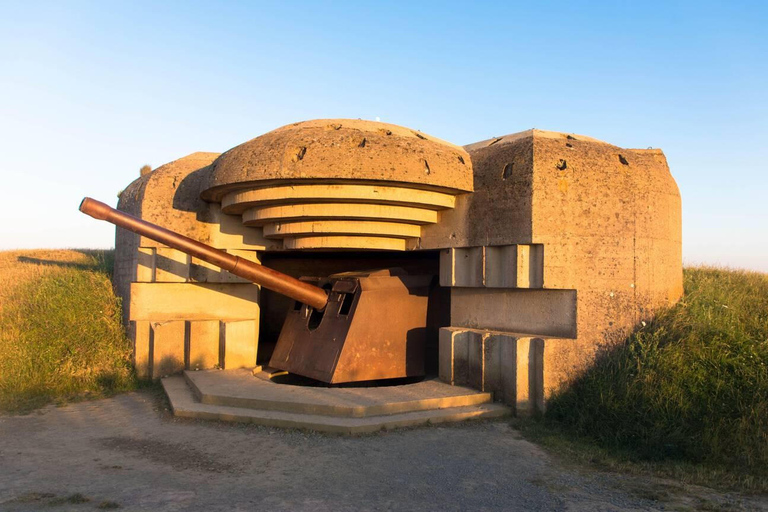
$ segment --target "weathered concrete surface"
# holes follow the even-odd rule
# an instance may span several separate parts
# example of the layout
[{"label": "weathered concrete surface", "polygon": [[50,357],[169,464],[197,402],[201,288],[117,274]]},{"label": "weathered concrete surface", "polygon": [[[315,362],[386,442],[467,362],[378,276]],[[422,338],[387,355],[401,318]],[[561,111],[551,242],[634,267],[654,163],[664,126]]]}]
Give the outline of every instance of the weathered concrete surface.
[{"label": "weathered concrete surface", "polygon": [[451,327],[440,329],[439,376],[443,381],[456,385],[467,385],[483,391],[492,392],[495,399],[511,406],[517,416],[527,416],[543,408],[543,374],[542,367],[544,339],[504,332]]},{"label": "weathered concrete surface", "polygon": [[358,203],[383,204],[414,204],[437,210],[454,207],[455,197],[450,193],[386,185],[357,184],[353,181],[346,184],[334,183],[314,183],[310,181],[306,184],[276,185],[252,189],[236,190],[225,195],[222,199],[222,210],[226,213],[241,213],[250,208],[261,205],[346,201]]},{"label": "weathered concrete surface", "polygon": [[[388,234],[385,223],[423,224],[437,222],[439,210],[452,208],[457,194],[472,191],[472,163],[464,149],[404,127],[369,121],[341,119],[328,119],[295,123],[264,134],[227,151],[213,162],[201,195],[208,201],[221,203],[222,211],[228,214],[241,214],[245,225],[261,227],[284,249],[342,249],[403,251],[417,245],[420,230],[405,236]],[[297,223],[312,224],[312,231],[292,235],[290,227],[283,233],[281,228]]]},{"label": "weathered concrete surface", "polygon": [[354,387],[338,388],[286,385],[273,382],[267,371],[259,372],[254,376],[250,370],[210,371],[188,371],[183,375],[189,386],[200,401],[207,404],[246,408],[332,416],[353,417],[377,416],[415,411],[482,404],[493,401],[491,394],[472,389],[449,385],[434,378],[402,385],[373,388]]},{"label": "weathered concrete surface", "polygon": [[[420,248],[443,248],[447,240],[449,245],[482,255],[495,246],[540,244],[543,254],[542,289],[576,290],[576,332],[568,338],[544,343],[544,386],[547,397],[588,367],[598,351],[621,340],[640,321],[649,319],[657,311],[676,302],[682,294],[681,211],[680,194],[661,150],[624,149],[583,136],[533,130],[472,144],[466,147],[473,161],[475,193],[457,197],[455,209],[442,212],[439,223],[423,227]],[[476,278],[475,288],[459,289],[466,308],[473,308],[472,293],[480,300],[487,295],[487,283]],[[512,312],[500,307],[482,312],[485,317],[501,318]],[[492,325],[464,325],[475,328],[500,329]],[[480,261],[470,262],[472,268],[483,269]],[[462,317],[478,316],[469,310]],[[484,269],[494,274],[493,264]]]},{"label": "weathered concrete surface", "polygon": [[577,321],[577,293],[573,290],[540,290],[485,288],[454,288],[451,294],[451,326],[460,327],[566,338],[575,338]]},{"label": "weathered concrete surface", "polygon": [[[211,206],[200,198],[200,194],[211,170],[210,165],[218,155],[217,153],[204,153],[198,152],[163,165],[131,183],[119,196],[118,209],[152,222],[218,248],[259,250],[264,248],[266,241],[259,237],[258,231],[243,228],[238,217],[222,214],[220,208]],[[141,237],[136,247],[162,247],[162,245],[152,240]],[[122,231],[118,230],[118,241]]]},{"label": "weathered concrete surface", "polygon": [[406,183],[424,188],[437,187],[460,191],[472,191],[472,167],[467,152],[462,148],[408,128],[377,122],[347,119],[322,119],[291,124],[262,135],[229,150],[220,156],[215,162],[203,195],[207,200],[220,201],[226,192],[259,184],[266,185],[275,180],[360,180],[364,181]]},{"label": "weathered concrete surface", "polygon": [[[359,120],[316,120],[282,127],[221,154],[197,153],[156,169],[130,185],[121,196],[119,208],[229,251],[248,252],[254,261],[272,252],[302,250],[319,259],[318,250],[361,251],[441,250],[441,285],[451,288],[451,327],[555,337],[545,341],[541,368],[545,398],[589,367],[598,351],[623,339],[634,326],[677,300],[682,292],[681,227],[680,194],[660,150],[623,149],[588,137],[533,130],[479,142],[462,149],[407,128]],[[118,230],[115,285],[127,305],[130,281],[153,285],[190,287],[189,282],[244,284],[170,249]],[[263,332],[274,332],[280,325],[265,325]],[[177,359],[191,361],[190,354],[180,354]],[[179,320],[178,315],[152,321]],[[170,294],[157,304],[174,301]],[[214,319],[196,316],[186,321]]]},{"label": "weathered concrete surface", "polygon": [[[156,409],[154,400],[147,394],[127,394],[115,398],[49,409],[26,416],[0,417],[0,509],[4,512],[51,510],[96,510],[101,503],[114,502],[124,511],[180,511],[282,510],[315,512],[334,511],[424,510],[585,511],[695,510],[699,509],[758,510],[767,506],[765,499],[718,494],[706,489],[685,487],[670,482],[602,473],[565,466],[522,438],[504,421],[463,424],[455,427],[431,427],[348,438],[241,425],[177,420]],[[53,503],[79,492],[91,501],[81,504]]]},{"label": "weathered concrete surface", "polygon": [[[238,217],[222,214],[217,205],[209,205],[200,199],[201,181],[218,153],[206,153],[198,152],[161,166],[131,183],[120,195],[117,209],[222,249],[244,249],[257,250],[265,247],[265,242],[258,231],[245,228]],[[130,283],[137,281],[184,282],[189,279],[189,263],[185,255],[167,248],[154,241],[122,229],[116,229],[114,283],[117,292],[126,306],[130,301]],[[128,308],[124,307],[124,323],[128,322]]]},{"label": "weathered concrete surface", "polygon": [[[325,415],[309,411],[305,404],[289,403],[281,400],[240,402],[238,406],[215,404],[200,401],[195,394],[205,401],[206,395],[200,393],[194,384],[179,375],[163,378],[162,383],[175,417],[247,423],[270,427],[291,428],[329,433],[351,435],[371,433],[395,429],[433,424],[452,423],[475,419],[501,418],[511,415],[512,410],[504,405],[491,403],[442,407],[438,404],[433,407],[428,404],[409,404],[417,407],[427,405],[427,408],[380,414],[366,414],[361,417],[337,414],[332,409],[324,408]],[[408,404],[384,402],[383,407],[391,406],[396,411],[399,405],[408,408]],[[219,396],[220,401],[231,403],[234,397],[228,396]]]},{"label": "weathered concrete surface", "polygon": [[148,320],[155,321],[184,320],[240,319],[258,319],[259,313],[258,298],[260,289],[257,285],[251,284],[213,283],[159,283],[133,283],[131,287],[130,319],[134,321]]},{"label": "weathered concrete surface", "polygon": [[[114,286],[123,303],[123,318],[134,346],[134,362],[140,376],[155,378],[190,367],[210,368],[217,365],[233,367],[254,366],[256,361],[259,311],[259,287],[181,252],[122,229],[117,229]],[[243,226],[240,218],[222,213],[218,205],[209,205],[200,198],[201,185],[218,153],[195,153],[161,166],[131,183],[120,195],[117,209],[253,261],[258,261],[257,250],[265,249],[269,244],[258,231]],[[223,320],[234,322],[217,330],[214,342],[210,331],[192,327],[197,320]],[[218,357],[220,344],[224,358]]]}]

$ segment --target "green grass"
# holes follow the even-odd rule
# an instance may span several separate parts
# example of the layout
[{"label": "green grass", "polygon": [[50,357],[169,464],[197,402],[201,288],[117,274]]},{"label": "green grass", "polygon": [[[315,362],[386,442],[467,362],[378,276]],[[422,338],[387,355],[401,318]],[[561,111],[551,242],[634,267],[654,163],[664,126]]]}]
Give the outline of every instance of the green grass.
[{"label": "green grass", "polygon": [[687,268],[685,272],[685,295],[683,300],[631,335],[626,342],[598,358],[596,365],[569,388],[550,399],[545,417],[537,424],[522,426],[532,435],[553,445],[569,442],[572,449],[603,460],[633,461],[668,472],[692,476],[693,480],[706,481],[722,477],[737,487],[768,490],[768,274],[712,268]]},{"label": "green grass", "polygon": [[52,402],[59,403],[89,397],[100,397],[136,388],[137,384],[130,362],[131,349],[121,323],[119,301],[114,294],[111,283],[113,251],[27,251],[1,254],[0,269],[4,274],[5,287],[0,297],[0,412],[26,412]]}]

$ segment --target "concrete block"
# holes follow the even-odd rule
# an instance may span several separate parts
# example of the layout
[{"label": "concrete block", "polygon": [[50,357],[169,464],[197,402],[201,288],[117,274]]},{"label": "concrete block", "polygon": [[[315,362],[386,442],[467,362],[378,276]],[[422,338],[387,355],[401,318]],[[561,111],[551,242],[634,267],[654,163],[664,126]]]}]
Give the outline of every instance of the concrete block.
[{"label": "concrete block", "polygon": [[534,348],[532,347],[531,338],[521,338],[516,340],[516,350],[517,354],[516,361],[514,382],[515,386],[514,404],[518,415],[527,415],[533,412],[535,401],[535,388],[532,389],[531,382],[532,373],[535,373],[535,358],[532,352]]},{"label": "concrete block", "polygon": [[190,255],[175,249],[164,247],[159,247],[155,249],[155,275],[154,282],[184,283],[189,280]]},{"label": "concrete block", "polygon": [[529,415],[537,411],[543,411],[542,389],[543,385],[543,338],[520,337],[507,333],[490,333],[486,342],[489,347],[486,363],[488,378],[486,379],[487,389],[494,392],[495,398],[515,407],[516,415],[521,416]]},{"label": "concrete block", "polygon": [[526,334],[567,338],[575,338],[577,327],[577,295],[575,290],[543,290],[480,288],[451,288],[451,326],[472,329],[479,329]]},{"label": "concrete block", "polygon": [[488,287],[505,288],[512,288],[517,287],[518,283],[517,276],[517,245],[509,245],[505,246],[496,246],[486,247],[485,252],[485,285]]},{"label": "concrete block", "polygon": [[137,321],[131,323],[131,329],[133,330],[135,338],[134,349],[134,364],[136,371],[137,377],[141,379],[146,379],[151,377],[150,353],[151,349],[151,330],[149,321]]},{"label": "concrete block", "polygon": [[155,278],[155,248],[151,247],[138,247],[137,252],[136,282],[154,282]]},{"label": "concrete block", "polygon": [[488,334],[481,332],[467,331],[467,369],[467,379],[464,384],[478,390],[485,391],[485,372],[486,368],[485,361],[485,341]]},{"label": "concrete block", "polygon": [[515,379],[517,359],[517,337],[503,333],[489,332],[486,337],[485,344],[485,369],[484,390],[494,392],[494,399],[509,404],[514,404],[516,400],[516,394]]},{"label": "concrete block", "polygon": [[221,322],[222,336],[224,347],[224,356],[223,365],[225,369],[246,368],[251,368],[256,366],[258,334],[258,315],[255,320]]},{"label": "concrete block", "polygon": [[516,244],[504,246],[491,246],[485,248],[485,286],[495,288],[543,288],[543,273],[544,261],[542,244]]},{"label": "concrete block", "polygon": [[469,378],[469,353],[470,335],[468,331],[455,331],[453,338],[453,366],[454,370],[453,381],[453,385],[467,385]]},{"label": "concrete block", "polygon": [[533,391],[531,395],[531,402],[533,406],[533,410],[543,413],[546,409],[546,405],[544,387],[544,376],[545,372],[544,357],[546,339],[542,338],[535,338],[531,340],[529,356],[529,387]]},{"label": "concrete block", "polygon": [[451,384],[455,384],[454,357],[454,337],[457,331],[451,328],[440,328],[439,333],[439,345],[438,349],[439,355],[439,378],[444,382]]},{"label": "concrete block", "polygon": [[[464,247],[487,245],[485,287],[492,289],[519,287],[571,290],[575,298],[578,289],[578,330],[571,321],[552,331],[541,332],[538,327],[546,324],[546,315],[534,314],[534,322],[525,322],[525,315],[513,309],[494,307],[493,301],[508,299],[496,296],[487,300],[467,295],[466,307],[474,301],[478,315],[464,314],[459,323],[454,319],[452,325],[571,338],[547,338],[546,390],[548,394],[565,385],[593,363],[596,349],[622,338],[638,321],[675,302],[681,294],[680,194],[661,151],[624,149],[586,137],[533,130],[468,145],[474,168],[475,193],[457,198],[455,210],[441,212],[441,222],[422,229],[421,248],[445,249],[445,245]],[[490,304],[498,321],[482,323],[489,315],[479,312]],[[519,253],[489,246],[506,246],[518,244]],[[510,311],[509,322],[499,316],[501,308]],[[514,257],[514,272],[509,271]]]},{"label": "concrete block", "polygon": [[542,244],[533,244],[527,245],[517,244],[517,267],[516,271],[517,281],[517,287],[526,288],[539,288],[543,287],[543,279],[544,259],[543,255],[544,247]]},{"label": "concrete block", "polygon": [[456,385],[465,385],[484,392],[492,392],[496,400],[515,407],[518,415],[528,415],[536,411],[543,411],[543,339],[517,335],[513,333],[450,327],[440,329],[440,376],[443,381]]},{"label": "concrete block", "polygon": [[151,375],[153,379],[176,373],[184,370],[184,359],[186,335],[186,322],[182,321],[168,321],[164,322],[151,322],[151,355],[152,366]]},{"label": "concrete block", "polygon": [[484,247],[470,247],[468,248],[452,248],[441,251],[440,258],[440,285],[447,287],[482,287],[484,283]]},{"label": "concrete block", "polygon": [[519,338],[517,342],[516,386],[515,409],[518,416],[530,415],[537,411],[544,411],[543,390],[543,352],[544,340],[540,338]]},{"label": "concrete block", "polygon": [[202,284],[180,283],[131,283],[130,320],[166,321],[171,320],[206,320],[226,318],[231,319],[253,319],[259,317],[259,286],[252,284],[218,284],[212,283]]},{"label": "concrete block", "polygon": [[439,274],[439,285],[445,287],[452,287],[454,273],[453,266],[454,254],[453,250],[449,248],[450,249],[444,249],[440,251]]},{"label": "concrete block", "polygon": [[193,321],[189,322],[188,369],[210,369],[220,364],[220,322],[217,320],[206,320],[202,321]]},{"label": "concrete block", "polygon": [[479,390],[483,390],[484,369],[485,365],[484,358],[484,335],[482,331],[448,327],[440,329],[439,348],[439,374],[442,381],[455,385],[470,386]]},{"label": "concrete block", "polygon": [[488,333],[486,341],[486,391],[493,391],[496,399],[515,407],[516,415],[521,416],[530,415],[537,411],[543,411],[543,338],[521,337],[508,333]]}]

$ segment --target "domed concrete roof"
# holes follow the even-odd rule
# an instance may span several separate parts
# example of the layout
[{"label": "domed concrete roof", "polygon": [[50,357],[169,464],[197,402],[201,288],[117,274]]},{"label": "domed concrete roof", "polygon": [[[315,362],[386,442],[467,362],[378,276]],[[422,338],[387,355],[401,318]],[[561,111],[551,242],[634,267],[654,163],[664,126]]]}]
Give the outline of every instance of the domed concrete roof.
[{"label": "domed concrete roof", "polygon": [[275,182],[354,182],[395,183],[414,188],[460,192],[473,191],[473,176],[470,158],[463,148],[408,128],[379,122],[344,119],[327,119],[296,123],[282,127],[237,146],[222,154],[215,162],[202,196],[205,200],[220,201],[224,195],[234,190],[265,185]]}]

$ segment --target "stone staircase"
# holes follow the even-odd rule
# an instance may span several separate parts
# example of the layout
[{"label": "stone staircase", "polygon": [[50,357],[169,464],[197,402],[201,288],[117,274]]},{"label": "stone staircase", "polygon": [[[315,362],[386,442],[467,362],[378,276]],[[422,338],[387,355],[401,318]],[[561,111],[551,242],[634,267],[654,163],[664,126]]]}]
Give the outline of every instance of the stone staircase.
[{"label": "stone staircase", "polygon": [[275,383],[269,371],[255,372],[246,369],[226,370],[185,371],[182,375],[163,378],[162,384],[168,396],[175,416],[180,417],[250,423],[271,427],[294,428],[346,434],[361,434],[396,428],[486,418],[496,418],[511,415],[511,408],[492,402],[493,394],[458,386],[452,386],[434,378],[414,383],[370,388],[354,387],[341,388],[315,387]]}]

